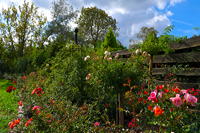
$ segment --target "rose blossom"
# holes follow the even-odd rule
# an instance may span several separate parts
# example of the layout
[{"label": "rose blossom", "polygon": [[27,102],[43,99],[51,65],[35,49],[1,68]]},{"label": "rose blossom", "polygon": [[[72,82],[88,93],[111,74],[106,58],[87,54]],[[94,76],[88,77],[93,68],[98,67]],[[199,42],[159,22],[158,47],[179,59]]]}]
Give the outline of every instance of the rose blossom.
[{"label": "rose blossom", "polygon": [[94,126],[98,127],[96,126],[100,126],[100,122],[96,122],[95,121]]},{"label": "rose blossom", "polygon": [[149,95],[148,100],[156,101],[157,91],[158,90],[153,90],[155,91],[151,92],[150,97]]},{"label": "rose blossom", "polygon": [[192,106],[195,106],[195,102],[196,104],[198,100],[195,96],[190,95],[192,94],[187,93],[184,95],[184,99],[187,100],[185,101],[192,104]]},{"label": "rose blossom", "polygon": [[181,90],[180,92],[181,94],[185,94],[188,93],[188,90]]},{"label": "rose blossom", "polygon": [[182,105],[183,104],[182,99],[181,99],[179,94],[176,94],[176,97],[173,97],[169,99],[173,102],[171,103],[178,107]]},{"label": "rose blossom", "polygon": [[85,57],[84,60],[85,61],[86,61],[91,58],[90,57],[89,55]]}]

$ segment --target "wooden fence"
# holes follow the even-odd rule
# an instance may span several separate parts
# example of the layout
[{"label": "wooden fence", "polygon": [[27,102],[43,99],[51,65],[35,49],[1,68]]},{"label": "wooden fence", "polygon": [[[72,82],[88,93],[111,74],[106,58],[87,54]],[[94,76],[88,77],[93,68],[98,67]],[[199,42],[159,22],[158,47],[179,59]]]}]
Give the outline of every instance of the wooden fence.
[{"label": "wooden fence", "polygon": [[[180,87],[181,89],[196,88],[200,88],[200,37],[194,37],[189,39],[188,39],[180,43],[175,43],[170,45],[170,46],[174,51],[173,53],[165,55],[157,55],[153,56],[152,67],[153,67],[151,72],[150,72],[152,75],[156,80],[158,84],[162,84],[166,82],[165,80],[165,76],[167,73],[171,73],[170,70],[172,70],[175,66],[179,66],[181,65],[183,67],[187,65],[189,67],[182,69],[177,68],[178,71],[175,71],[174,74],[177,78],[175,82],[176,86]],[[129,50],[120,50],[122,51],[117,51],[112,53],[113,58],[117,53],[118,53],[121,59],[132,57],[130,56],[134,53],[127,51]],[[124,117],[123,114],[119,111],[116,112],[117,123],[121,125],[123,125],[124,119],[123,121]],[[117,103],[121,103],[121,99],[119,98]],[[118,104],[118,108],[122,105]]]},{"label": "wooden fence", "polygon": [[[173,53],[165,55],[157,55],[153,56],[153,63],[152,74],[157,80],[157,82],[161,84],[165,82],[164,77],[167,72],[171,72],[169,70],[173,68],[173,66],[179,66],[181,65],[184,69],[185,70],[180,70],[175,72],[174,74],[176,75],[177,79],[178,80],[174,83],[178,86],[185,89],[188,88],[200,88],[200,37],[195,37],[185,40],[180,43],[174,43],[169,46],[175,51]],[[120,57],[123,58],[128,58],[133,54],[127,50],[120,50],[122,51],[117,51],[112,53],[113,57],[117,53],[119,53]],[[187,69],[183,67],[188,66]]]}]

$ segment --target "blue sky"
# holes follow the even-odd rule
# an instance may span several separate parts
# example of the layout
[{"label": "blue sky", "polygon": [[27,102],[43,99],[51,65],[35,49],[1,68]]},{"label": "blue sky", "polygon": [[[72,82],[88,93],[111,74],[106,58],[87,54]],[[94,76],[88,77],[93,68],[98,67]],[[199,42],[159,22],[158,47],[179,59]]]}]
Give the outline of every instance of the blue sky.
[{"label": "blue sky", "polygon": [[192,28],[196,27],[200,27],[200,10],[199,5],[200,7],[200,1],[198,0],[187,0],[183,2],[172,8],[171,10],[174,14],[174,15],[170,17],[170,19],[175,27],[174,31],[171,33],[178,36],[186,36],[190,37],[194,35],[199,35],[200,33],[200,31],[196,31]]},{"label": "blue sky", "polygon": [[[80,10],[82,6],[86,7],[95,6],[104,10],[111,16],[117,20],[117,24],[119,28],[119,35],[118,39],[122,42],[123,45],[128,46],[130,39],[137,40],[136,35],[142,26],[155,27],[161,34],[165,27],[172,25],[176,26],[172,34],[178,36],[186,36],[190,37],[194,35],[199,35],[200,31],[193,30],[193,27],[200,27],[200,1],[198,0],[68,0],[71,5],[76,9]],[[50,7],[53,0],[27,0],[35,3],[39,7],[39,11],[45,15],[51,21]],[[14,2],[17,6],[23,3],[23,0],[0,0],[0,8],[4,8],[8,7],[10,3]],[[74,26],[76,25],[71,24]]]}]

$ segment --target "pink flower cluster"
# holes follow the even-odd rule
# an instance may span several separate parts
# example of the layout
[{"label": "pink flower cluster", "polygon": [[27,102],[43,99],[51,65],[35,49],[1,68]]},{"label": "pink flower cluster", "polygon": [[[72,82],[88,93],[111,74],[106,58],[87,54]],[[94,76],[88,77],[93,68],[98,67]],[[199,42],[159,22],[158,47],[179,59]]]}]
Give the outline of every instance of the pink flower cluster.
[{"label": "pink flower cluster", "polygon": [[183,103],[182,98],[181,100],[180,94],[176,94],[176,97],[173,97],[169,99],[173,102],[171,103],[178,107],[182,105]]},{"label": "pink flower cluster", "polygon": [[158,91],[163,89],[164,87],[164,85],[157,85],[155,90],[151,92],[149,98],[148,96],[148,100],[156,103],[157,101],[158,103],[158,99],[162,98],[162,97],[164,93],[168,93],[169,92],[164,92],[162,91],[158,92]]},{"label": "pink flower cluster", "polygon": [[148,100],[155,102],[157,101],[157,90],[153,90],[155,91],[151,92],[149,98],[148,96]]},{"label": "pink flower cluster", "polygon": [[173,97],[169,99],[173,102],[171,103],[178,107],[182,105],[184,102],[185,101],[193,106],[195,106],[196,102],[197,104],[198,99],[194,96],[191,94],[189,94],[187,90],[181,90],[180,93],[184,95],[183,99],[181,99],[180,94],[176,94],[176,97]]},{"label": "pink flower cluster", "polygon": [[36,111],[36,114],[39,114],[40,112],[41,107],[39,106],[35,106],[31,109],[34,111]]}]

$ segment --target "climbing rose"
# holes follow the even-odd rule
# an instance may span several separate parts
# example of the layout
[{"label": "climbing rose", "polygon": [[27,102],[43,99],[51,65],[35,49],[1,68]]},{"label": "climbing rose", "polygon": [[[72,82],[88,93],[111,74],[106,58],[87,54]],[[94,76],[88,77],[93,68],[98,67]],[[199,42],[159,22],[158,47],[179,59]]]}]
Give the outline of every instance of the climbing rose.
[{"label": "climbing rose", "polygon": [[167,93],[170,91],[168,89],[164,89],[164,92]]},{"label": "climbing rose", "polygon": [[156,90],[160,90],[164,88],[164,85],[157,85],[156,88]]},{"label": "climbing rose", "polygon": [[153,109],[153,108],[150,104],[148,107],[149,112],[150,111],[154,110]]},{"label": "climbing rose", "polygon": [[25,124],[26,127],[28,127],[31,122],[32,122],[33,118],[30,118]]},{"label": "climbing rose", "polygon": [[31,94],[34,95],[32,94],[37,94],[38,96],[42,96],[40,95],[45,93],[44,92],[42,88],[35,88],[32,92]]},{"label": "climbing rose", "polygon": [[183,104],[182,99],[181,99],[179,94],[176,94],[176,97],[173,97],[169,99],[172,101],[172,105],[173,104],[177,107],[181,106]]},{"label": "climbing rose", "polygon": [[150,100],[154,102],[158,99],[156,98],[157,94],[157,90],[153,90],[155,91],[151,92],[150,97],[149,95],[148,100]]},{"label": "climbing rose", "polygon": [[137,123],[129,122],[128,125],[129,128],[132,128],[137,126]]},{"label": "climbing rose", "polygon": [[19,124],[21,119],[16,119],[18,120],[14,120],[11,122],[9,122],[8,126],[9,124],[10,129],[12,129],[17,125]]},{"label": "climbing rose", "polygon": [[35,106],[31,109],[34,111],[35,110],[38,115],[40,112],[41,107],[39,106]]},{"label": "climbing rose", "polygon": [[180,91],[181,90],[177,87],[175,88],[172,89],[172,91],[176,92],[174,93],[179,93]]},{"label": "climbing rose", "polygon": [[146,95],[148,95],[148,92],[146,91],[142,92]]},{"label": "climbing rose", "polygon": [[96,122],[95,121],[94,126],[98,127],[96,126],[100,126],[100,122]]},{"label": "climbing rose", "polygon": [[180,92],[181,94],[185,94],[188,93],[188,90],[181,90]]},{"label": "climbing rose", "polygon": [[195,96],[190,95],[192,94],[187,93],[184,95],[184,99],[187,100],[185,101],[192,104],[192,106],[195,106],[195,102],[196,104],[198,100]]},{"label": "climbing rose", "polygon": [[154,114],[156,117],[162,115],[164,112],[165,111],[158,106],[155,106],[153,110]]},{"label": "climbing rose", "polygon": [[22,101],[19,101],[18,104],[19,106],[23,106],[23,105]]},{"label": "climbing rose", "polygon": [[15,90],[17,89],[13,86],[8,86],[6,90],[6,92],[10,93],[11,92],[14,90]]}]

